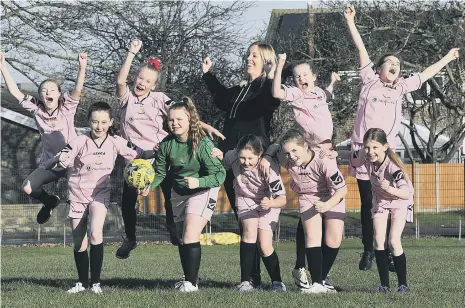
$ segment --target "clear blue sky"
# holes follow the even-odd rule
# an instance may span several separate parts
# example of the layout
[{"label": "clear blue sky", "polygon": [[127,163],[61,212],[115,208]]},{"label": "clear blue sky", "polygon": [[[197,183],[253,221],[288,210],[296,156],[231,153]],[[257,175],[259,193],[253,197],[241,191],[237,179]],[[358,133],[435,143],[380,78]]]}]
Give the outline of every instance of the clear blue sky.
[{"label": "clear blue sky", "polygon": [[[303,9],[307,8],[307,1],[288,1],[284,0],[278,1],[259,1],[254,1],[254,6],[247,10],[243,16],[245,23],[246,27],[252,30],[247,32],[250,39],[254,38],[258,34],[261,29],[266,29],[270,18],[271,12],[274,9]],[[20,83],[23,82],[28,82],[28,80],[9,66],[8,67],[16,81]],[[315,7],[318,6],[318,1],[312,1],[312,5]],[[219,2],[230,2],[228,1],[216,1]]]}]

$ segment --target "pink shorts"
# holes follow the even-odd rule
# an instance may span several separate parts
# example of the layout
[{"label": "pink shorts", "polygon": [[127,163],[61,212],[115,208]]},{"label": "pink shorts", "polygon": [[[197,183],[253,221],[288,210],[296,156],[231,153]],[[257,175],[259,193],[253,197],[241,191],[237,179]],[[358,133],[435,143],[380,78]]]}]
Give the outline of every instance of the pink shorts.
[{"label": "pink shorts", "polygon": [[89,212],[90,207],[103,207],[107,210],[109,205],[109,200],[104,202],[94,200],[94,201],[87,203],[83,203],[69,200],[68,202],[69,208],[68,213],[68,217],[74,219],[83,218],[84,216],[88,216]]},{"label": "pink shorts", "polygon": [[384,208],[378,205],[373,204],[372,211],[371,209],[372,217],[373,218],[383,218],[388,219],[389,215],[391,220],[402,218],[406,220],[408,222],[412,222],[413,220],[413,206],[404,206],[393,208]]},{"label": "pink shorts", "polygon": [[187,214],[193,214],[204,218],[210,221],[214,211],[217,204],[218,192],[219,194],[220,187],[215,187],[190,195],[183,196],[179,195],[173,190],[171,192],[171,201],[173,210],[174,222],[181,222],[185,220]]},{"label": "pink shorts", "polygon": [[236,196],[236,204],[238,212],[239,219],[243,220],[251,218],[259,218],[259,224],[258,228],[263,230],[274,231],[277,225],[279,220],[280,208],[271,208],[267,210],[264,210],[259,206],[258,201],[253,199],[244,197]]},{"label": "pink shorts", "polygon": [[358,143],[352,142],[350,155],[349,162],[349,175],[358,179],[363,180],[370,180],[365,164],[366,160],[366,154],[362,143]]},{"label": "pink shorts", "polygon": [[[315,200],[310,199],[307,195],[303,194],[299,194],[299,207],[301,218],[303,221],[307,220],[320,213],[315,210],[314,203]],[[345,199],[344,199],[331,209],[321,214],[326,219],[337,219],[344,220],[346,211],[345,208]]]}]

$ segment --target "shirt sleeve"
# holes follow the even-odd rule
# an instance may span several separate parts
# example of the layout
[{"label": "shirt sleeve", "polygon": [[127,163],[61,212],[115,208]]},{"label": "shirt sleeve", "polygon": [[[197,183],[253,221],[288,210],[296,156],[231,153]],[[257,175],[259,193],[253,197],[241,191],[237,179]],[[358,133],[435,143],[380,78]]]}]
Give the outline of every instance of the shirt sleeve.
[{"label": "shirt sleeve", "polygon": [[20,105],[27,110],[33,113],[34,113],[39,109],[39,105],[43,103],[42,102],[36,98],[30,95],[25,95],[24,99],[20,102]]},{"label": "shirt sleeve", "polygon": [[209,156],[214,146],[211,140],[206,137],[202,141],[202,145],[198,147],[198,151],[197,156],[199,160],[201,166],[206,171],[206,175],[199,178],[199,188],[210,188],[219,187],[224,181],[226,176],[226,172],[221,162],[217,157],[213,158]]},{"label": "shirt sleeve", "polygon": [[117,98],[119,103],[119,107],[122,108],[126,107],[127,104],[131,95],[131,92],[128,86],[126,86],[126,88],[125,92],[122,96]]},{"label": "shirt sleeve", "polygon": [[238,159],[238,154],[236,149],[228,151],[224,156],[223,163],[225,169],[227,170],[232,169],[232,166],[234,162]]},{"label": "shirt sleeve", "polygon": [[378,78],[373,69],[373,62],[370,61],[365,67],[359,68],[359,74],[362,80],[363,84],[367,84],[369,82]]},{"label": "shirt sleeve", "polygon": [[165,179],[167,172],[167,162],[168,158],[167,157],[168,153],[167,149],[169,140],[165,139],[160,143],[158,151],[156,152],[156,156],[154,165],[155,175],[155,179],[151,185],[151,189],[154,189],[161,184],[161,182]]},{"label": "shirt sleeve", "polygon": [[416,73],[411,76],[407,78],[402,78],[400,79],[398,84],[401,88],[402,90],[402,94],[406,94],[410,92],[418,90],[421,87],[422,83],[421,78],[419,73]]},{"label": "shirt sleeve", "polygon": [[291,104],[291,106],[293,102],[297,100],[303,95],[301,91],[296,87],[290,87],[283,85],[282,84],[282,88],[284,91],[284,97],[283,101],[284,101]]},{"label": "shirt sleeve", "polygon": [[[65,168],[67,168],[75,164],[74,163],[74,162],[80,151],[85,142],[85,137],[83,136],[84,137],[79,136],[70,141],[57,155],[66,152],[68,153],[68,158],[65,162],[59,163],[59,165]],[[51,158],[49,161],[54,159],[55,158]]]},{"label": "shirt sleeve", "polygon": [[202,78],[213,97],[213,101],[216,107],[224,111],[229,111],[233,103],[234,94],[239,90],[239,87],[237,86],[231,88],[227,88],[219,82],[216,76],[209,72],[203,74]]},{"label": "shirt sleeve", "polygon": [[165,117],[166,117],[171,106],[176,103],[176,102],[169,98],[166,94],[162,93],[161,94],[161,99],[159,100],[160,108],[160,109]]},{"label": "shirt sleeve", "polygon": [[404,174],[400,168],[398,166],[391,162],[389,167],[388,169],[391,180],[392,178],[392,183],[395,188],[407,187],[408,188],[409,186]]},{"label": "shirt sleeve", "polygon": [[279,167],[277,163],[273,162],[270,167],[269,186],[270,192],[272,197],[275,198],[279,196],[286,195],[284,185],[281,178],[280,173]]},{"label": "shirt sleeve", "polygon": [[326,180],[328,187],[335,189],[333,190],[338,190],[346,186],[346,184],[344,178],[342,174],[337,166],[336,160],[332,159],[328,159],[326,158],[322,160],[323,164],[323,169],[325,174]]},{"label": "shirt sleeve", "polygon": [[69,92],[66,92],[63,96],[63,107],[66,112],[73,115],[75,114],[80,101],[80,99],[75,99],[71,96]]},{"label": "shirt sleeve", "polygon": [[123,157],[128,160],[132,160],[141,156],[144,151],[144,150],[138,147],[133,143],[123,138],[118,136],[114,136],[114,142],[117,152],[117,154],[122,156]]}]

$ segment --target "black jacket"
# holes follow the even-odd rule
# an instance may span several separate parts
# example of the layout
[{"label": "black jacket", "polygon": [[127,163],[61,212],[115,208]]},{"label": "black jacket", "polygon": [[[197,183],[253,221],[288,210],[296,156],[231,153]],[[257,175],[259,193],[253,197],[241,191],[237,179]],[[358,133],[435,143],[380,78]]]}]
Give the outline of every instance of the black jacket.
[{"label": "black jacket", "polygon": [[224,87],[212,73],[208,72],[203,75],[203,79],[212,95],[215,105],[220,109],[227,112],[224,125],[223,133],[227,139],[223,141],[221,139],[218,146],[224,152],[235,148],[241,137],[248,134],[252,134],[263,137],[269,143],[270,128],[273,112],[278,108],[280,101],[272,97],[272,80],[265,78],[257,78],[249,84],[242,86],[237,85],[230,88]]}]

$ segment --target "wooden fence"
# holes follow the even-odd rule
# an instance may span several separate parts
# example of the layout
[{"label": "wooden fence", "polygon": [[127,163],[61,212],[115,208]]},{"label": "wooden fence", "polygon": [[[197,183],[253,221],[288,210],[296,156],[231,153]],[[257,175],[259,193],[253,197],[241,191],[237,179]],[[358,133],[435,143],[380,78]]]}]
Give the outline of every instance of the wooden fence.
[{"label": "wooden fence", "polygon": [[[464,164],[411,164],[406,166],[415,188],[415,212],[436,212],[460,210],[465,210],[465,175]],[[356,180],[348,175],[348,169],[347,165],[341,165],[340,169],[344,176],[348,187],[348,193],[346,197],[346,207],[347,211],[360,211],[360,200]],[[139,197],[139,210],[147,214],[158,214],[164,212],[163,201],[163,196],[160,189],[151,192],[148,197]],[[282,168],[281,173],[286,189],[288,202],[285,209],[292,210],[298,210],[298,202],[296,194],[290,190],[291,179],[286,170]],[[230,205],[224,189],[221,187],[216,212],[227,212],[231,211]]]}]

